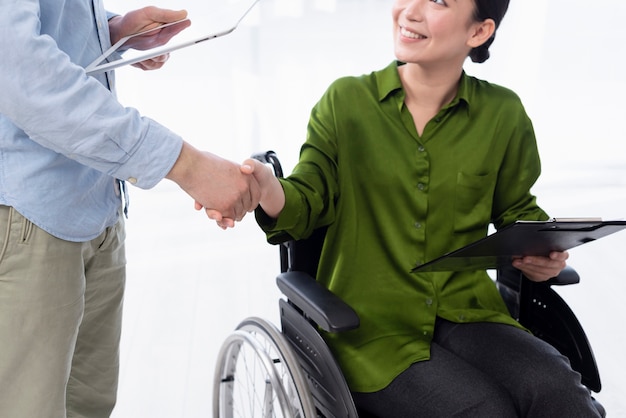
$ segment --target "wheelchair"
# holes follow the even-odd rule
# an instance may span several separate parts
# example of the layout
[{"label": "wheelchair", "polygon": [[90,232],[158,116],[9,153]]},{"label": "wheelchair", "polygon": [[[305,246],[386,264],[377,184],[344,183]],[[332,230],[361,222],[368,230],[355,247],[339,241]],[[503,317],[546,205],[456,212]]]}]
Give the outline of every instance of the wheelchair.
[{"label": "wheelchair", "polygon": [[[304,240],[286,242],[280,245],[280,261],[281,271],[276,280],[278,287],[286,299],[279,299],[280,330],[269,321],[256,317],[245,318],[223,343],[217,358],[213,386],[213,417],[218,418],[246,417],[323,418],[345,418],[372,417],[357,410],[347,384],[337,363],[319,332],[320,328],[327,332],[341,332],[359,327],[359,317],[353,309],[315,280],[318,261],[326,229],[319,229],[310,237]],[[536,283],[524,278],[518,269],[509,267],[497,270],[495,282],[512,316],[535,335],[551,344],[570,360],[572,367],[582,375],[582,383],[595,394],[601,390],[601,381],[593,352],[585,333],[574,313],[551,286],[577,284],[580,278],[573,268],[567,267],[558,276],[544,283]],[[271,164],[276,176],[283,177],[281,165],[273,151],[252,156],[265,164]],[[605,417],[604,407],[594,400],[597,410]]]}]

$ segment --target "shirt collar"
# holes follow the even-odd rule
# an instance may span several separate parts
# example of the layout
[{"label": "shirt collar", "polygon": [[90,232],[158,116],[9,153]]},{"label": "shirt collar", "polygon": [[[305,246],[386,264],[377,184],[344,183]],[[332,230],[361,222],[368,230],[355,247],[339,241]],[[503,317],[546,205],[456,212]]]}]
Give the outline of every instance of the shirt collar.
[{"label": "shirt collar", "polygon": [[463,69],[456,96],[450,104],[449,107],[455,106],[461,103],[464,103],[469,115],[470,110],[471,92],[471,84],[469,81],[469,77]]},{"label": "shirt collar", "polygon": [[397,69],[402,63],[398,61],[394,61],[380,72],[376,80],[377,84],[379,101],[383,101],[393,93],[399,90],[402,90],[402,86]]},{"label": "shirt collar", "polygon": [[[378,97],[379,101],[383,101],[400,90],[404,96],[404,92],[398,72],[398,67],[405,64],[396,60],[382,70],[381,70],[377,79]],[[447,108],[452,108],[464,102],[467,110],[469,114],[471,91],[471,83],[469,83],[469,77],[463,70],[456,95],[450,104],[444,107]]]}]

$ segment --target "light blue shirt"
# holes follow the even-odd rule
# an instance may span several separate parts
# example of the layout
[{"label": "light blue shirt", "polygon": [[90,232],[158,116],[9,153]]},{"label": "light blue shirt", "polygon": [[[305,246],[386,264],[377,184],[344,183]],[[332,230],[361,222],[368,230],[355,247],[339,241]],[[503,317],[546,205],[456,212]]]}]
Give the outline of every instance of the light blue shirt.
[{"label": "light blue shirt", "polygon": [[180,152],[182,139],[158,123],[140,115],[135,109],[123,107],[115,98],[113,73],[86,76],[84,68],[110,46],[107,15],[101,0],[1,0],[0,12],[0,205],[11,206],[42,229],[59,238],[72,241],[91,240],[116,222],[121,202],[117,178],[145,189],[153,187],[169,172]]}]

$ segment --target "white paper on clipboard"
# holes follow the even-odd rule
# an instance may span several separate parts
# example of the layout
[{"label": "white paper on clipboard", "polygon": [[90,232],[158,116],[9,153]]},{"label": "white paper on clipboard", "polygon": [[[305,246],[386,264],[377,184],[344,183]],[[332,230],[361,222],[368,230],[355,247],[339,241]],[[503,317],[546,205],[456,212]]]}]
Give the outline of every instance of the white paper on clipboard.
[{"label": "white paper on clipboard", "polygon": [[127,36],[121,39],[85,68],[87,74],[92,75],[118,68],[122,66],[129,65],[149,59],[193,45],[200,43],[226,35],[234,31],[245,17],[259,0],[241,0],[232,5],[224,6],[231,8],[223,13],[223,18],[218,21],[220,22],[211,28],[202,28],[203,34],[177,41],[178,35],[171,40],[168,44],[147,50],[139,51],[133,50],[134,53],[127,53],[122,56],[119,52],[124,50],[124,44],[130,39],[135,36],[147,33],[151,31],[160,30],[168,26],[180,24],[190,19],[186,19],[164,25],[139,33]]}]

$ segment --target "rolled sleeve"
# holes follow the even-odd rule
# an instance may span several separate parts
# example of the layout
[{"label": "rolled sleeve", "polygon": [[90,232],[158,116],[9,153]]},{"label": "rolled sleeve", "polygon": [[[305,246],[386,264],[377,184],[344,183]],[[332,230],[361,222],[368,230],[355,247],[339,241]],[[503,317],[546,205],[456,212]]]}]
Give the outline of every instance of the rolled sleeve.
[{"label": "rolled sleeve", "polygon": [[255,212],[255,216],[258,224],[267,235],[267,239],[269,243],[276,244],[289,240],[302,238],[302,233],[297,230],[298,226],[303,215],[303,200],[299,191],[291,184],[280,179],[281,184],[286,197],[284,206],[278,218],[272,218],[267,215],[259,205]]},{"label": "rolled sleeve", "polygon": [[109,173],[114,177],[128,182],[133,185],[143,189],[148,189],[153,187],[167,175],[175,163],[181,151],[183,142],[182,138],[155,122],[151,122],[144,139],[118,168]]}]

